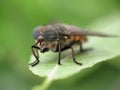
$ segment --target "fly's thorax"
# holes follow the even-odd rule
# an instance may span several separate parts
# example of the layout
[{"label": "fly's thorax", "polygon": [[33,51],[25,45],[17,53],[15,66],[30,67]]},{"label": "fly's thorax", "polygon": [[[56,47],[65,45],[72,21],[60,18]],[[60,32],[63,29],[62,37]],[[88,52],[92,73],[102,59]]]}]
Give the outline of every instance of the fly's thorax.
[{"label": "fly's thorax", "polygon": [[64,38],[64,40],[61,40],[54,42],[51,43],[51,41],[48,45],[49,49],[54,52],[58,51],[58,44],[62,45],[61,46],[61,50],[65,48],[66,47],[68,47],[72,45],[72,42],[74,45],[74,41],[71,39],[70,39],[66,38],[68,39]]}]

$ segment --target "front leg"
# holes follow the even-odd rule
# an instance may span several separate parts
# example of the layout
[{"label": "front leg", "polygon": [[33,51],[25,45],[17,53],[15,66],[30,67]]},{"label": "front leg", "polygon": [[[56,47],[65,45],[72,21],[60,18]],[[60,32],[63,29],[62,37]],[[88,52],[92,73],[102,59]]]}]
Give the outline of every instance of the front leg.
[{"label": "front leg", "polygon": [[40,50],[40,48],[34,45],[32,47],[31,45],[32,52],[34,56],[36,59],[35,61],[29,64],[29,65],[34,66],[38,64],[39,62],[39,57],[38,50]]}]

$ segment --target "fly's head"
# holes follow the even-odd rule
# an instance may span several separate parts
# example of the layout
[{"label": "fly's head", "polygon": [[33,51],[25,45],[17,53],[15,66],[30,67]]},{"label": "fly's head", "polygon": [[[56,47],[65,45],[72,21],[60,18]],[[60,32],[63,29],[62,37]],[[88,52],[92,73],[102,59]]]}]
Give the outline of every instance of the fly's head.
[{"label": "fly's head", "polygon": [[33,32],[33,36],[36,42],[36,46],[38,46],[39,47],[41,52],[43,53],[48,51],[49,49],[48,45],[49,46],[48,44],[52,44],[50,43],[57,41],[57,37],[58,37],[57,33],[54,29],[54,28],[42,26],[38,26],[40,27],[35,28]]}]

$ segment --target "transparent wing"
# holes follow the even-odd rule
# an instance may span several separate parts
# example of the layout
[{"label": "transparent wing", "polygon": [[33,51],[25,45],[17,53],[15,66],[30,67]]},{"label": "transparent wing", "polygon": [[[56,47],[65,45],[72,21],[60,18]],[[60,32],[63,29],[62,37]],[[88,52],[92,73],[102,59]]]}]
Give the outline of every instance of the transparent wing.
[{"label": "transparent wing", "polygon": [[78,27],[74,26],[64,25],[64,26],[66,29],[67,31],[68,29],[68,33],[67,34],[71,36],[77,35],[80,36],[93,36],[106,37],[116,37],[118,35],[113,35],[105,34],[100,32],[96,32],[88,30],[81,29]]}]

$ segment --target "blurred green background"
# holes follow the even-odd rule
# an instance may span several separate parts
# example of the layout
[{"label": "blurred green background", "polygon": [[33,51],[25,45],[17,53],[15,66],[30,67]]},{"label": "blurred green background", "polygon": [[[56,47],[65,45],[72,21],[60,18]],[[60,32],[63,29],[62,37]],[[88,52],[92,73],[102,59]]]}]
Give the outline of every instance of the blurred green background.
[{"label": "blurred green background", "polygon": [[[120,0],[0,0],[0,90],[31,90],[32,87],[38,84],[43,81],[43,78],[39,78],[31,73],[29,70],[28,66],[28,62],[30,58],[31,52],[30,46],[34,44],[34,40],[32,36],[32,32],[35,27],[39,25],[48,23],[54,20],[58,20],[64,23],[72,24],[77,25],[83,27],[85,27],[96,20],[100,18],[117,12],[118,14],[120,11]],[[76,78],[70,78],[66,79],[66,80],[54,81],[52,85],[51,85],[49,89],[52,90],[61,90],[61,87],[66,90],[67,89],[73,90],[74,88],[77,90],[120,90],[120,68],[117,67],[109,62],[107,62],[96,68],[92,74],[88,74],[81,79],[83,80],[79,80],[79,75],[73,76]],[[116,61],[120,59],[119,56],[116,60]],[[99,74],[104,73],[101,75]],[[66,81],[67,80],[70,82]],[[97,81],[98,83],[95,82]],[[70,87],[73,86],[72,88]]]}]

